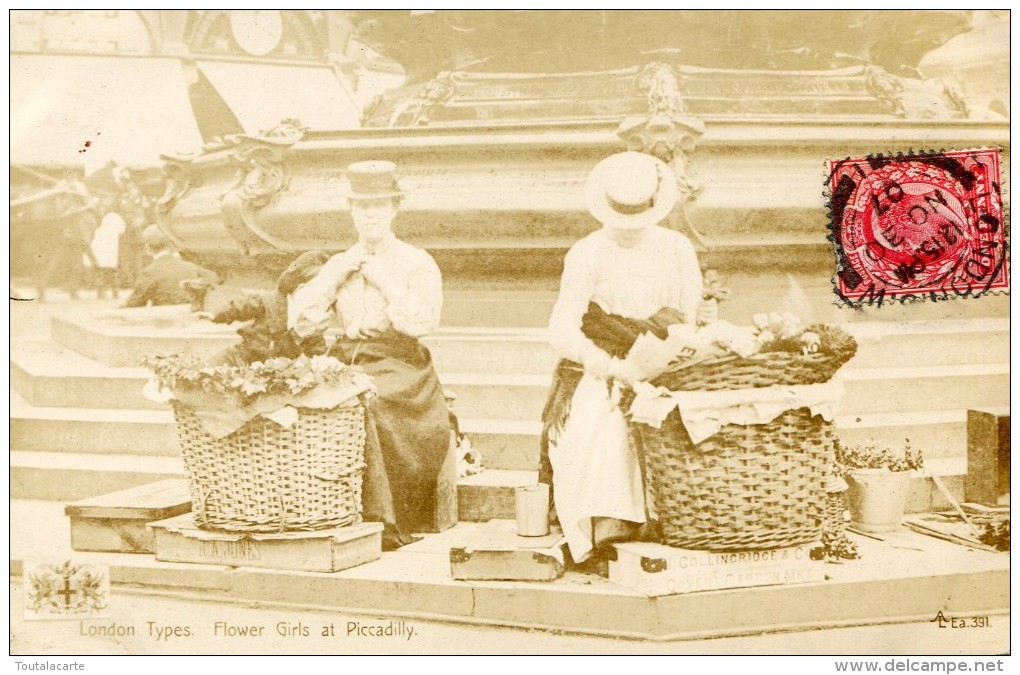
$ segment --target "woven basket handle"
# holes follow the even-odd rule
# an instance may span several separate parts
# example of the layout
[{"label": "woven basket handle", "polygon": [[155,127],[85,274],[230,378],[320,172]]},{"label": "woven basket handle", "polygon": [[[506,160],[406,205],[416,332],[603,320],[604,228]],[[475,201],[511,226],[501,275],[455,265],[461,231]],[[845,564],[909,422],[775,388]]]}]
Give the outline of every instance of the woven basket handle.
[{"label": "woven basket handle", "polygon": [[207,502],[212,491],[206,492],[199,485],[200,491],[200,499],[197,505],[193,504],[193,511],[195,506],[198,506],[197,514],[200,519],[201,526],[207,529],[210,528],[207,511]]},{"label": "woven basket handle", "polygon": [[330,482],[338,482],[342,479],[352,476],[363,470],[365,466],[363,462],[334,473],[309,473],[311,477]]}]

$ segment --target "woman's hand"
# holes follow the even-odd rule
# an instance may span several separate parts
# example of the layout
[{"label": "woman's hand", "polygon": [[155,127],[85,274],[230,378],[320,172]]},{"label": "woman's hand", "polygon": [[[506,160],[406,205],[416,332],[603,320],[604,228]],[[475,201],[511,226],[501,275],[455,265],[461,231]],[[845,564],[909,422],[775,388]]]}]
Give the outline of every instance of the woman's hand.
[{"label": "woman's hand", "polygon": [[377,288],[381,292],[388,302],[393,302],[399,296],[399,290],[395,283],[391,280],[385,268],[380,260],[374,256],[368,256],[366,260],[359,270],[366,281]]},{"label": "woman's hand", "polygon": [[712,324],[718,321],[718,302],[712,298],[708,300],[703,300],[699,305],[696,317],[696,325],[701,326]]},{"label": "woman's hand", "polygon": [[352,274],[360,269],[367,258],[367,254],[359,247],[354,247],[341,254],[331,257],[322,267],[316,275],[324,281],[338,287]]},{"label": "woman's hand", "polygon": [[609,376],[619,380],[629,387],[645,379],[646,375],[639,368],[629,361],[613,358],[610,362],[608,372]]}]

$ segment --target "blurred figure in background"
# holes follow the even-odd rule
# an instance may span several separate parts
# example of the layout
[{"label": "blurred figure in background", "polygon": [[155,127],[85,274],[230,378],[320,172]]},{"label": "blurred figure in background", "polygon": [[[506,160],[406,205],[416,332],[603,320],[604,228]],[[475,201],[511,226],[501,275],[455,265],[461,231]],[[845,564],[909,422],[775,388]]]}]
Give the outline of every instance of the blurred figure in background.
[{"label": "blurred figure in background", "polygon": [[100,224],[93,234],[90,246],[94,261],[92,282],[97,292],[97,299],[107,294],[111,298],[116,298],[121,287],[120,278],[120,241],[126,229],[125,219],[114,208],[114,199],[106,196],[102,201],[105,213]]},{"label": "blurred figure in background", "polygon": [[192,296],[182,284],[187,281],[198,281],[213,285],[218,284],[218,276],[213,272],[199,265],[182,259],[167,236],[154,224],[144,230],[142,237],[146,251],[154,259],[138,275],[132,294],[125,303],[123,307],[140,307],[148,305],[190,304]]},{"label": "blurred figure in background", "polygon": [[37,298],[44,302],[46,288],[62,288],[68,292],[72,299],[77,299],[79,290],[87,283],[85,278],[86,266],[96,268],[98,265],[90,246],[94,232],[100,223],[95,209],[98,202],[90,199],[84,187],[72,186],[67,195],[61,197],[65,205],[58,218],[59,233],[50,244],[49,258],[37,283]]}]

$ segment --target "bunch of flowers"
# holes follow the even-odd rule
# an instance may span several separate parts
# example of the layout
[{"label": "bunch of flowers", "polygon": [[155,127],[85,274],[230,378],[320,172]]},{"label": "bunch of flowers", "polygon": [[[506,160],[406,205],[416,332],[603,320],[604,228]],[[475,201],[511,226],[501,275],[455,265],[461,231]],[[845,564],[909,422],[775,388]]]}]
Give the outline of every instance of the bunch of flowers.
[{"label": "bunch of flowers", "polygon": [[767,314],[763,313],[754,315],[754,334],[762,352],[785,352],[800,353],[804,355],[817,354],[840,356],[843,362],[848,361],[856,352],[857,345],[853,337],[838,327],[821,324],[803,325],[797,316],[787,313],[772,312]]},{"label": "bunch of flowers", "polygon": [[902,454],[895,453],[886,447],[879,447],[874,445],[860,446],[845,446],[837,440],[835,444],[835,459],[840,474],[845,476],[854,469],[885,469],[891,472],[901,472],[915,470],[919,471],[923,469],[923,456],[921,452],[912,448],[907,438]]},{"label": "bunch of flowers", "polygon": [[729,288],[723,285],[721,276],[716,269],[707,269],[703,275],[702,300],[715,300],[720,303],[729,299],[731,292]]},{"label": "bunch of flowers", "polygon": [[820,337],[817,332],[805,329],[797,316],[787,313],[772,312],[767,314],[762,313],[754,315],[755,337],[764,352],[784,351],[799,352],[806,354],[818,352],[820,344]]},{"label": "bunch of flowers", "polygon": [[199,392],[238,397],[246,404],[256,397],[264,395],[300,395],[321,386],[342,387],[355,384],[366,376],[359,369],[346,365],[334,357],[301,355],[296,358],[276,357],[246,365],[209,365],[194,356],[173,354],[149,356],[143,363],[154,372],[155,382],[160,390],[174,394]]},{"label": "bunch of flowers", "polygon": [[979,538],[981,542],[993,547],[999,551],[1010,551],[1010,521],[1008,518],[998,523],[990,522],[985,525],[985,529],[982,533]]},{"label": "bunch of flowers", "polygon": [[822,546],[811,549],[809,553],[810,559],[827,562],[838,562],[844,560],[853,560],[859,558],[857,547],[853,541],[849,539],[845,533],[841,532],[825,531],[822,536]]}]

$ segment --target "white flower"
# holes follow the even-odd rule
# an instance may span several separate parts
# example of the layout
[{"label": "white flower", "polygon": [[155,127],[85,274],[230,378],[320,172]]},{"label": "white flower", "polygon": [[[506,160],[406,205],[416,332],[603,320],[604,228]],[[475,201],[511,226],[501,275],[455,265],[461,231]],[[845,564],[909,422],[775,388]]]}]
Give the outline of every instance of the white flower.
[{"label": "white flower", "polygon": [[328,372],[336,369],[342,364],[334,357],[322,355],[317,355],[310,358],[310,364],[312,369],[317,372]]},{"label": "white flower", "polygon": [[801,323],[799,318],[793,315],[784,314],[780,323],[780,334],[785,338],[789,338],[798,334],[801,330]]},{"label": "white flower", "polygon": [[775,340],[775,334],[770,330],[764,330],[757,335],[757,339],[760,344],[766,344],[771,342]]},{"label": "white flower", "polygon": [[759,351],[760,345],[752,336],[734,336],[726,345],[726,347],[741,357],[746,358],[751,356]]}]

